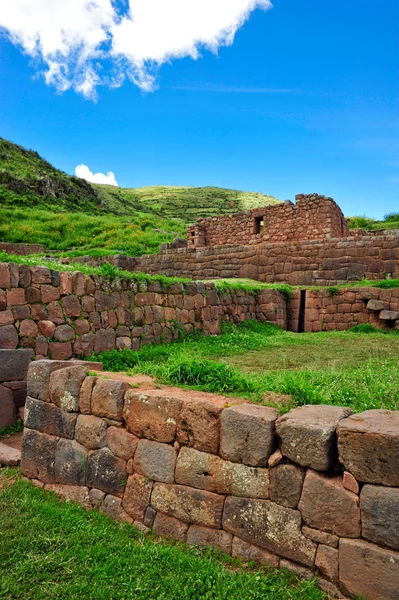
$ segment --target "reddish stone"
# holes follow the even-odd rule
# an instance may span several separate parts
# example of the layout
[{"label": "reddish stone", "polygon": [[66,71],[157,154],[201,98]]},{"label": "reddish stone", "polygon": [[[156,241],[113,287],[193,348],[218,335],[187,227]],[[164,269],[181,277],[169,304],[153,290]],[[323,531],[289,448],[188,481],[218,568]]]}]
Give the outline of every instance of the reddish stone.
[{"label": "reddish stone", "polygon": [[18,345],[18,334],[16,328],[12,325],[6,325],[0,327],[0,349],[16,349]]},{"label": "reddish stone", "polygon": [[168,483],[173,483],[177,456],[177,452],[172,446],[153,441],[143,439],[138,442],[137,449],[134,456],[134,470],[140,474],[145,476],[153,480]]},{"label": "reddish stone", "polygon": [[1,385],[0,386],[0,428],[4,428],[14,424],[16,419],[16,409],[11,390]]},{"label": "reddish stone", "polygon": [[46,304],[50,302],[58,300],[60,297],[60,292],[58,288],[50,285],[42,285],[41,288],[41,299],[44,304]]},{"label": "reddish stone", "polygon": [[32,318],[39,321],[42,320],[47,320],[48,318],[48,311],[44,305],[40,304],[32,304],[31,307],[31,314]]},{"label": "reddish stone", "polygon": [[300,499],[305,475],[305,470],[302,468],[292,464],[281,464],[270,470],[270,499],[278,504],[291,508],[296,508]]},{"label": "reddish stone", "polygon": [[122,499],[112,495],[108,494],[105,498],[101,506],[101,511],[109,516],[113,519],[123,522],[127,522],[132,523],[132,518],[127,514],[123,508],[122,503]]},{"label": "reddish stone", "polygon": [[68,412],[77,412],[79,407],[79,399],[81,386],[87,375],[88,370],[85,366],[77,365],[73,365],[55,371],[51,373],[49,381],[49,393],[51,401],[60,408]]},{"label": "reddish stone", "polygon": [[98,378],[92,391],[91,404],[92,413],[97,416],[106,417],[118,421],[123,421],[124,394],[128,386],[125,382],[121,381],[106,379],[102,378]]},{"label": "reddish stone", "polygon": [[338,579],[338,550],[334,549],[329,546],[319,545],[316,555],[315,561],[315,565],[320,572],[330,580],[336,582]]},{"label": "reddish stone", "polygon": [[87,463],[87,485],[101,490],[115,496],[122,497],[124,493],[127,478],[126,461],[116,457],[112,453],[107,447],[89,453]]},{"label": "reddish stone", "polygon": [[53,337],[56,326],[52,321],[46,320],[42,320],[44,321],[39,321],[38,326],[41,333],[47,338],[51,338]]},{"label": "reddish stone", "polygon": [[124,429],[112,426],[108,428],[106,438],[107,444],[114,455],[129,461],[134,455],[139,441],[139,438],[129,433]]},{"label": "reddish stone", "polygon": [[357,481],[353,476],[352,474],[347,471],[346,470],[343,474],[343,487],[348,490],[354,493],[355,494],[359,495],[359,485]]},{"label": "reddish stone", "polygon": [[33,320],[27,319],[28,320],[23,320],[20,324],[20,328],[19,330],[20,336],[27,337],[35,337],[38,333],[38,328],[36,324]]},{"label": "reddish stone", "polygon": [[7,263],[0,263],[0,288],[4,288],[2,289],[9,288],[11,285],[11,280],[9,266]]},{"label": "reddish stone", "polygon": [[91,296],[84,296],[81,298],[82,308],[85,313],[89,313],[94,312],[95,308],[95,301],[93,297]]},{"label": "reddish stone", "polygon": [[85,319],[79,319],[75,321],[76,334],[80,335],[88,333],[89,333],[90,329],[90,327],[89,322]]},{"label": "reddish stone", "polygon": [[125,511],[135,520],[143,521],[146,510],[149,505],[153,483],[145,477],[138,474],[134,474],[129,476],[123,500],[123,506]]},{"label": "reddish stone", "polygon": [[177,421],[182,401],[178,398],[173,396],[169,390],[148,390],[144,392],[140,392],[133,390],[128,390],[125,399],[125,403],[124,414],[128,429],[137,436],[161,442],[173,442],[175,438]]},{"label": "reddish stone", "polygon": [[94,348],[96,353],[109,351],[115,348],[116,336],[114,329],[110,328],[105,329],[101,329],[95,333],[95,337]]},{"label": "reddish stone", "polygon": [[151,506],[156,510],[185,522],[208,526],[214,528],[220,528],[224,501],[224,497],[213,493],[178,485],[159,483],[155,483],[151,497]]},{"label": "reddish stone", "polygon": [[51,483],[55,481],[55,458],[57,443],[57,438],[25,428],[22,443],[21,468],[23,474],[31,479],[38,479],[42,482],[47,483]]},{"label": "reddish stone", "polygon": [[157,535],[166,537],[174,539],[177,541],[183,542],[186,541],[186,537],[188,526],[187,524],[176,518],[172,517],[159,513],[157,513],[153,525],[153,529]]},{"label": "reddish stone", "polygon": [[76,356],[81,356],[86,357],[90,356],[93,352],[94,348],[94,344],[95,338],[94,334],[88,333],[81,336],[74,342],[73,347],[73,351]]},{"label": "reddish stone", "polygon": [[362,487],[361,496],[362,528],[362,536],[367,539],[378,544],[399,550],[399,488],[384,487],[368,484]]},{"label": "reddish stone", "polygon": [[232,543],[232,556],[235,558],[240,558],[246,562],[255,561],[261,564],[278,568],[280,561],[279,557],[264,549],[249,543],[235,536]]},{"label": "reddish stone", "polygon": [[81,307],[80,302],[77,296],[73,295],[69,295],[62,298],[61,302],[65,313],[69,317],[79,317],[81,313]]},{"label": "reddish stone", "polygon": [[21,288],[11,288],[13,289],[7,290],[7,305],[9,306],[22,305],[26,303],[25,296],[25,289]]},{"label": "reddish stone", "polygon": [[189,446],[202,451],[217,454],[219,446],[219,439],[220,425],[219,416],[222,409],[214,403],[209,400],[197,397],[195,391],[192,391],[192,398],[183,402],[177,423],[177,439],[181,444]]},{"label": "reddish stone", "polygon": [[72,347],[70,342],[60,343],[62,342],[51,342],[49,345],[50,355],[53,360],[67,360],[72,357]]},{"label": "reddish stone", "polygon": [[58,325],[64,323],[65,321],[61,306],[56,302],[52,302],[47,305],[48,315],[48,319],[52,321],[56,324]]},{"label": "reddish stone", "polygon": [[329,534],[323,531],[316,529],[311,528],[304,525],[302,528],[302,532],[306,537],[310,539],[316,543],[330,546],[333,548],[338,548],[339,537],[332,534]]},{"label": "reddish stone", "polygon": [[79,412],[86,415],[91,415],[91,401],[92,391],[98,377],[92,376],[87,376],[84,380],[81,386],[79,396]]},{"label": "reddish stone", "polygon": [[32,283],[37,284],[51,284],[51,272],[48,268],[39,266],[35,266],[30,268],[32,279]]},{"label": "reddish stone", "polygon": [[41,301],[41,297],[40,290],[36,287],[31,286],[33,287],[29,287],[25,290],[25,294],[26,300],[29,304],[33,304]]},{"label": "reddish stone", "polygon": [[75,502],[79,504],[84,508],[88,510],[92,508],[89,495],[89,491],[87,487],[83,486],[66,485],[58,484],[50,484],[52,483],[44,485],[47,492],[52,492],[60,497],[65,500]]},{"label": "reddish stone", "polygon": [[60,275],[60,287],[59,287],[61,296],[62,295],[68,295],[72,294],[72,274],[68,272],[61,272]]},{"label": "reddish stone", "polygon": [[197,525],[190,525],[187,535],[187,543],[194,546],[213,547],[225,553],[231,553],[232,543],[232,535],[222,530],[217,530]]},{"label": "reddish stone", "polygon": [[70,326],[66,324],[62,324],[64,325],[60,325],[55,329],[54,336],[59,342],[65,342],[75,338],[75,330]]},{"label": "reddish stone", "polygon": [[0,312],[0,325],[9,325],[14,323],[14,319],[13,312],[10,310],[5,310]]},{"label": "reddish stone", "polygon": [[106,439],[107,425],[102,419],[93,415],[79,415],[76,423],[75,438],[78,442],[88,449],[92,450],[102,448],[106,443]]}]

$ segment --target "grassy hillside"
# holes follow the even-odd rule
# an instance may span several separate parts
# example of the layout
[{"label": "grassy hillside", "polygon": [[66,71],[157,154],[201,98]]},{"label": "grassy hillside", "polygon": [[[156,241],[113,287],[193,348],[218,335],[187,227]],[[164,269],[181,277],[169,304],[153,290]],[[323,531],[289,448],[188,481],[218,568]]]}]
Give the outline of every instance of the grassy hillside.
[{"label": "grassy hillside", "polygon": [[399,213],[388,213],[382,221],[375,220],[364,216],[355,216],[348,219],[349,228],[353,229],[355,228],[359,228],[371,231],[393,229],[399,229]]}]

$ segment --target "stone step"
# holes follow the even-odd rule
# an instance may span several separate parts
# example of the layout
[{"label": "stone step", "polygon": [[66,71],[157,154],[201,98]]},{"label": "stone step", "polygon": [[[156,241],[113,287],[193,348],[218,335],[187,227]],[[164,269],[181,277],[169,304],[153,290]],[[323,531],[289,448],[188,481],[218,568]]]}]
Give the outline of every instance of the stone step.
[{"label": "stone step", "polygon": [[0,443],[0,466],[19,466],[21,459],[21,451],[15,448],[13,448],[1,442]]}]

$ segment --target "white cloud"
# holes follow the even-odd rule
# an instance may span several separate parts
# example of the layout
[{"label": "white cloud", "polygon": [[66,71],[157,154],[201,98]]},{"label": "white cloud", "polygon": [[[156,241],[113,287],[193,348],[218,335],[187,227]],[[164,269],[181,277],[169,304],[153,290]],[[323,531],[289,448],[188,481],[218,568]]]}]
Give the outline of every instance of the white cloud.
[{"label": "white cloud", "polygon": [[93,174],[90,170],[86,165],[82,164],[75,167],[75,175],[80,178],[87,180],[88,182],[102,184],[106,184],[114,186],[118,186],[114,173],[110,171],[106,174],[100,173]]},{"label": "white cloud", "polygon": [[37,60],[40,68],[45,68],[45,81],[61,91],[71,88],[87,97],[94,97],[97,85],[119,86],[127,76],[144,91],[153,91],[156,86],[157,69],[164,63],[176,58],[190,57],[197,60],[202,48],[216,53],[219,47],[232,44],[237,31],[255,8],[271,9],[271,0],[67,0],[3,0],[0,4],[0,27],[14,44],[21,46],[25,53]]}]

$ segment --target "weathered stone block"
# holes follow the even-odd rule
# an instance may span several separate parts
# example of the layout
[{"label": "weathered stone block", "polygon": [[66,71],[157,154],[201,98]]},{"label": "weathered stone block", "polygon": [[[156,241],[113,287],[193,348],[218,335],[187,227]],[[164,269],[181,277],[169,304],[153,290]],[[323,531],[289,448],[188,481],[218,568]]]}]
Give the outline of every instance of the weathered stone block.
[{"label": "weathered stone block", "polygon": [[22,380],[26,379],[28,368],[34,356],[34,353],[32,349],[18,349],[16,350],[0,350],[0,382]]},{"label": "weathered stone block", "polygon": [[52,359],[57,360],[69,360],[72,356],[72,346],[70,342],[49,342],[49,353]]},{"label": "weathered stone block", "polygon": [[370,600],[397,600],[399,587],[399,553],[383,548],[362,540],[341,539],[339,546],[339,576],[341,589],[353,597],[361,597]]},{"label": "weathered stone block", "polygon": [[139,440],[139,438],[129,433],[124,429],[112,426],[107,429],[106,440],[108,446],[114,455],[129,461],[134,456]]},{"label": "weathered stone block", "polygon": [[99,509],[102,505],[104,501],[106,494],[101,490],[99,490],[95,488],[91,489],[90,488],[89,494],[90,500],[93,507]]},{"label": "weathered stone block", "polygon": [[302,495],[298,507],[306,524],[312,527],[326,531],[338,536],[358,538],[361,534],[360,523],[359,497],[342,487],[342,476],[329,476],[323,475],[308,469],[304,482]]},{"label": "weathered stone block", "polygon": [[261,564],[278,568],[280,561],[279,557],[272,553],[264,549],[247,542],[238,537],[234,536],[232,544],[232,556],[235,558],[240,558],[245,561],[255,561]]},{"label": "weathered stone block", "polygon": [[83,382],[80,390],[79,397],[79,411],[81,414],[90,415],[92,411],[91,410],[91,403],[92,391],[97,380],[97,376],[87,376]]},{"label": "weathered stone block", "polygon": [[257,406],[249,404],[241,404],[223,410],[221,417],[221,431],[220,454],[224,459],[253,466],[267,466],[267,462],[275,447],[275,423],[279,415],[278,411],[272,408]]},{"label": "weathered stone block", "polygon": [[67,501],[75,502],[79,504],[84,508],[90,510],[92,506],[89,495],[89,491],[87,487],[83,486],[56,484],[49,483],[45,485],[45,491],[53,492],[63,499]]},{"label": "weathered stone block", "polygon": [[145,392],[138,392],[134,390],[129,390],[126,394],[124,415],[129,430],[137,436],[160,442],[173,442],[175,438],[177,421],[181,405],[181,400],[175,397],[167,390],[149,390]]},{"label": "weathered stone block", "polygon": [[352,474],[347,471],[344,471],[343,476],[343,484],[344,488],[358,495],[359,493],[359,485],[357,481],[353,476]]},{"label": "weathered stone block", "polygon": [[79,397],[82,384],[88,373],[88,368],[81,366],[70,366],[65,368],[54,371],[50,376],[49,389],[50,398],[53,403],[60,408],[68,412],[77,412],[79,409]]},{"label": "weathered stone block", "polygon": [[217,529],[221,527],[221,522],[224,499],[224,497],[213,493],[178,485],[159,483],[155,483],[151,498],[151,506],[156,510],[185,522],[208,526]]},{"label": "weathered stone block", "polygon": [[0,385],[0,427],[4,428],[14,424],[16,419],[16,408],[11,390],[5,387]]},{"label": "weathered stone block", "polygon": [[213,547],[225,553],[231,553],[233,536],[228,532],[221,530],[217,530],[197,525],[190,525],[187,534],[187,543],[194,546]]},{"label": "weathered stone block", "polygon": [[221,494],[259,498],[269,498],[269,473],[267,469],[256,468],[224,460],[214,455],[183,447],[180,451],[177,462],[175,478],[177,483]]},{"label": "weathered stone block", "polygon": [[24,415],[24,426],[30,429],[36,430],[40,432],[59,437],[70,439],[74,438],[77,414],[70,413],[66,412],[51,404],[28,397],[26,399]]},{"label": "weathered stone block", "polygon": [[176,518],[165,515],[165,514],[158,513],[155,517],[153,525],[153,529],[157,535],[171,538],[181,542],[185,542],[188,525]]},{"label": "weathered stone block", "polygon": [[276,430],[281,439],[281,452],[294,462],[302,466],[307,466],[320,471],[328,470],[334,467],[338,459],[336,437],[336,428],[339,422],[353,413],[351,409],[332,406],[316,405],[318,406],[303,406],[293,410],[279,418],[276,424]]},{"label": "weathered stone block", "polygon": [[113,519],[123,522],[127,522],[132,523],[132,518],[127,514],[123,508],[122,503],[122,499],[109,494],[105,498],[101,506],[101,512],[109,516]]},{"label": "weathered stone block", "polygon": [[115,457],[109,449],[105,447],[100,450],[89,453],[87,463],[87,486],[97,488],[110,494],[117,496],[122,496],[126,485],[127,477],[126,462],[122,459]]},{"label": "weathered stone block", "polygon": [[6,325],[0,327],[0,349],[16,349],[18,345],[18,334],[16,329],[14,325]]},{"label": "weathered stone block", "polygon": [[313,541],[318,544],[328,545],[333,548],[338,548],[339,538],[338,536],[321,531],[317,529],[313,529],[305,525],[302,528],[302,532],[305,536]]},{"label": "weathered stone block", "polygon": [[57,439],[49,435],[25,428],[23,437],[21,461],[22,473],[28,478],[41,480],[41,482],[50,483],[55,481],[55,458],[57,443]]},{"label": "weathered stone block", "polygon": [[270,499],[278,504],[291,508],[296,508],[300,499],[302,490],[303,482],[305,475],[305,470],[295,465],[287,464],[280,464],[270,470]]},{"label": "weathered stone block", "polygon": [[399,485],[399,411],[375,410],[370,410],[352,416],[340,423],[337,429],[339,457],[341,462],[354,476],[359,482],[375,483],[394,487]]},{"label": "weathered stone block", "polygon": [[82,445],[73,440],[59,439],[56,450],[55,457],[55,481],[60,484],[83,486],[86,484],[86,473],[87,451]]},{"label": "weathered stone block", "polygon": [[139,473],[155,481],[167,483],[173,483],[177,456],[177,453],[173,446],[153,441],[142,439],[138,443],[134,458],[134,469]]},{"label": "weathered stone block", "polygon": [[138,474],[132,474],[128,479],[125,492],[123,498],[123,508],[134,520],[143,521],[145,513],[149,505],[153,483],[148,478]]},{"label": "weathered stone block", "polygon": [[92,450],[104,447],[106,443],[107,424],[99,417],[92,415],[79,415],[76,423],[75,438],[77,442],[81,444],[86,448]]},{"label": "weathered stone block", "polygon": [[330,580],[334,582],[338,580],[338,550],[331,547],[323,545],[319,545],[316,554],[315,565],[320,572]]},{"label": "weathered stone block", "polygon": [[70,341],[71,340],[75,338],[76,332],[70,325],[64,324],[57,326],[54,333],[54,337],[60,342]]},{"label": "weathered stone block", "polygon": [[372,311],[376,311],[389,310],[389,303],[380,301],[375,299],[370,299],[372,300],[369,300],[366,306],[367,309]]},{"label": "weathered stone block", "polygon": [[124,394],[128,386],[125,382],[121,381],[106,379],[98,377],[94,386],[91,399],[91,410],[94,415],[104,417],[118,421],[123,421]]},{"label": "weathered stone block", "polygon": [[373,485],[365,485],[361,491],[360,502],[362,517],[362,536],[370,541],[399,550],[399,488],[392,488]]},{"label": "weathered stone block", "polygon": [[182,404],[177,424],[177,439],[181,444],[192,447],[202,451],[217,454],[219,446],[219,433],[220,429],[219,416],[222,409],[208,399],[204,399],[193,390],[193,398],[189,400],[185,400]]},{"label": "weathered stone block", "polygon": [[223,528],[228,531],[248,542],[295,561],[308,566],[313,566],[316,552],[316,545],[301,533],[301,515],[299,511],[280,506],[267,500],[228,497],[225,503],[223,517]]}]

